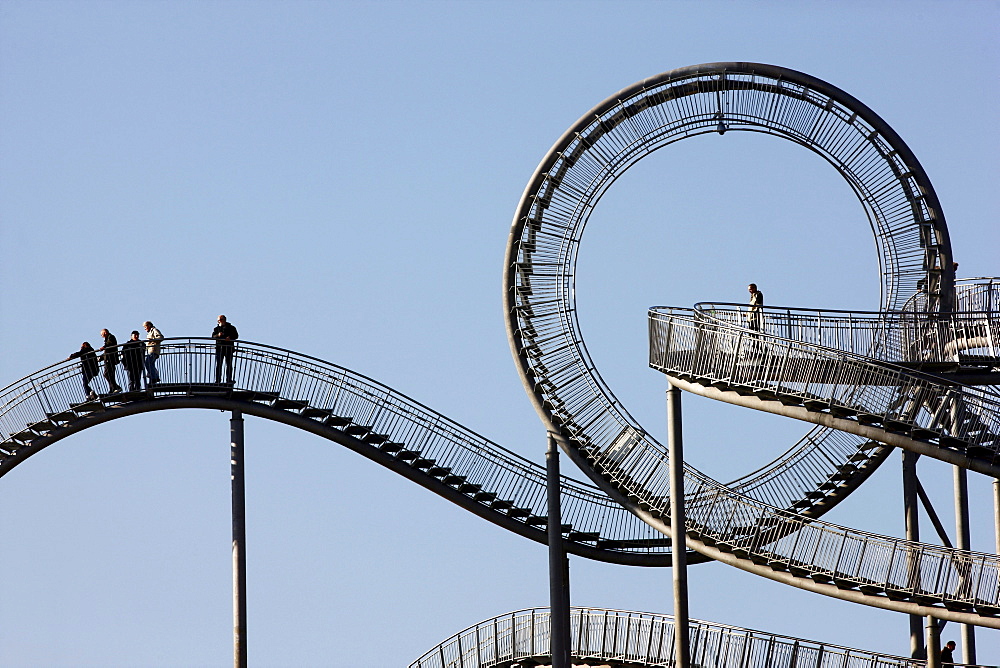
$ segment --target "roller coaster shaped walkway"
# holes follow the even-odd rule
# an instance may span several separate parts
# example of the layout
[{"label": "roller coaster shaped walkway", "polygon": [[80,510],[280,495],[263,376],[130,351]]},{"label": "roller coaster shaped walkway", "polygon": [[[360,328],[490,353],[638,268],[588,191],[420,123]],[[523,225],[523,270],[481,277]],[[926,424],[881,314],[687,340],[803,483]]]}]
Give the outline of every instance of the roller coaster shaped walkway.
[{"label": "roller coaster shaped walkway", "polygon": [[[890,127],[862,103],[828,83],[786,68],[750,63],[714,63],[667,72],[626,88],[589,111],[555,143],[532,176],[514,216],[505,263],[504,306],[510,345],[529,397],[548,432],[591,480],[589,484],[562,477],[562,536],[567,553],[613,563],[652,566],[671,564],[668,452],[631,416],[604,382],[586,350],[575,309],[575,262],[586,222],[603,193],[626,169],[651,152],[678,140],[710,132],[751,131],[782,137],[814,151],[835,167],[856,193],[875,236],[882,281],[880,311],[859,313],[766,308],[749,315],[737,305],[701,304],[692,309],[658,307],[649,311],[650,365],[666,374],[672,385],[703,396],[812,423],[813,429],[772,463],[726,485],[689,467],[685,467],[686,539],[691,561],[717,560],[792,586],[887,610],[1000,629],[1000,557],[871,534],[819,521],[820,517],[865,481],[895,446],[1000,478],[1000,395],[995,391],[1000,367],[1000,280],[955,281],[948,229],[932,186],[915,157]],[[387,387],[329,362],[262,344],[237,342],[235,383],[213,384],[215,347],[209,339],[167,339],[158,364],[164,382],[142,391],[85,398],[76,363],[57,363],[0,390],[0,476],[36,452],[78,431],[127,415],[176,408],[230,409],[288,424],[342,444],[510,531],[547,543],[546,470]],[[440,665],[506,665],[499,655],[473,662],[460,646],[457,659]],[[702,665],[781,665],[745,661]],[[820,660],[786,665],[835,665]]]}]

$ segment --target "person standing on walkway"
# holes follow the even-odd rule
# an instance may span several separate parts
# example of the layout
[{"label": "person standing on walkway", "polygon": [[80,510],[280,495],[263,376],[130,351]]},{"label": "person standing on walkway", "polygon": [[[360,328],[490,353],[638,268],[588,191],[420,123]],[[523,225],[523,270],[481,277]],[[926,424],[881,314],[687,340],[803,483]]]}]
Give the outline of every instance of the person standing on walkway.
[{"label": "person standing on walkway", "polygon": [[953,653],[956,648],[956,642],[953,640],[947,642],[945,646],[941,649],[940,658],[942,664],[954,664],[954,660]]},{"label": "person standing on walkway", "polygon": [[161,341],[164,337],[160,331],[155,327],[151,321],[147,321],[142,324],[147,334],[146,355],[144,364],[147,378],[147,388],[160,383],[160,376],[156,367],[156,362],[160,354],[161,346]]},{"label": "person standing on walkway", "polygon": [[92,390],[90,383],[99,373],[98,361],[96,352],[88,342],[83,342],[79,351],[70,355],[67,360],[79,358],[81,363],[81,370],[83,381],[83,385],[87,400],[94,400],[98,398],[97,393]]},{"label": "person standing on walkway", "polygon": [[121,352],[122,361],[128,375],[129,381],[129,392],[141,391],[141,378],[144,365],[145,350],[145,346],[141,340],[138,331],[132,331],[130,340],[123,344]]},{"label": "person standing on walkway", "polygon": [[104,352],[102,358],[104,370],[104,377],[109,385],[109,394],[116,394],[122,392],[122,388],[117,382],[115,376],[115,368],[120,362],[117,338],[106,328],[101,330],[100,334],[103,338],[105,344],[99,349]]},{"label": "person standing on walkway", "polygon": [[748,291],[750,295],[749,307],[747,320],[749,328],[758,331],[761,329],[761,310],[764,304],[764,297],[762,292],[758,289],[756,284],[752,283],[748,285]]},{"label": "person standing on walkway", "polygon": [[221,374],[223,362],[226,366],[226,381],[228,385],[233,385],[233,374],[232,365],[235,346],[233,342],[238,339],[239,335],[235,326],[228,322],[225,315],[218,315],[217,325],[213,330],[212,336],[216,341],[215,361],[215,384],[221,384]]}]

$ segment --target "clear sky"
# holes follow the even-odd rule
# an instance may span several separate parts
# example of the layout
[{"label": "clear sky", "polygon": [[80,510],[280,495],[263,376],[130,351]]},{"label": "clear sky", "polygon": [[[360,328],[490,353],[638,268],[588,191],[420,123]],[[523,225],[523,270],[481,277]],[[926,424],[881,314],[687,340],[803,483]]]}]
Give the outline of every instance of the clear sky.
[{"label": "clear sky", "polygon": [[[943,203],[961,276],[1000,275],[998,216],[998,2],[75,2],[3,2],[0,16],[0,386],[64,358],[106,326],[121,338],[149,318],[168,336],[208,336],[219,313],[226,313],[244,338],[317,356],[377,379],[527,457],[542,463],[546,437],[522,389],[506,341],[500,302],[502,262],[511,218],[525,184],[550,145],[589,108],[632,82],[677,67],[714,61],[757,61],[800,70],[839,86],[879,113],[916,152]],[[192,409],[132,417],[83,432],[44,451],[0,480],[0,532],[4,569],[0,611],[0,664],[12,666],[220,666],[232,661],[228,415]],[[402,666],[453,633],[495,614],[547,603],[547,551],[476,517],[329,441],[250,417],[247,422],[249,653],[254,666]],[[744,299],[747,282],[758,282],[770,304],[849,309],[878,308],[878,271],[871,231],[847,184],[819,156],[774,138],[732,132],[679,143],[658,152],[625,175],[602,200],[583,239],[578,286],[581,326],[599,370],[628,408],[653,434],[664,435],[663,377],[646,366],[646,307]],[[904,616],[809,594],[716,563],[690,569],[692,617],[895,654],[909,652]],[[686,449],[691,463],[717,479],[730,480],[769,461],[808,429],[800,423],[685,396]],[[572,558],[573,604],[670,613],[670,570],[618,567]],[[902,536],[899,459],[895,454],[870,482],[826,518],[839,525]],[[974,550],[994,552],[989,481],[972,474]],[[950,467],[921,460],[921,478],[952,527]],[[979,660],[1000,664],[1000,632],[979,631]]]}]

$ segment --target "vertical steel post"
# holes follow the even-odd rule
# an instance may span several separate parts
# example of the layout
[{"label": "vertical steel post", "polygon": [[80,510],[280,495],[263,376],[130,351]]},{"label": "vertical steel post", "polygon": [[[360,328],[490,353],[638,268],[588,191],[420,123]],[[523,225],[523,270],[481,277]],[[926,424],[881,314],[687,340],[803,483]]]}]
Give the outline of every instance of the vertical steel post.
[{"label": "vertical steel post", "polygon": [[[916,463],[918,455],[907,450],[902,450],[902,468],[904,511],[905,517],[905,537],[908,542],[919,542],[918,500]],[[909,615],[911,658],[925,658],[923,636],[923,619],[918,615]],[[918,571],[918,566],[913,562],[914,556],[907,550],[908,571],[913,577]]]},{"label": "vertical steel post", "polygon": [[233,575],[234,649],[234,668],[247,668],[247,654],[246,631],[247,623],[245,525],[244,433],[244,422],[241,410],[233,410],[230,422],[231,446],[232,539]]},{"label": "vertical steel post", "polygon": [[570,614],[569,563],[563,544],[561,514],[559,453],[555,437],[549,433],[546,457],[548,514],[547,521],[550,595],[550,652],[552,656],[552,668],[571,668],[570,657]]},{"label": "vertical steel post", "polygon": [[[954,490],[956,529],[955,547],[960,550],[971,551],[969,498],[968,493],[968,473],[966,469],[954,465]],[[962,640],[962,663],[976,664],[976,647],[975,626],[962,623],[959,627]]]},{"label": "vertical steel post", "polygon": [[1000,555],[1000,478],[993,481],[994,500],[995,548],[996,553]]},{"label": "vertical steel post", "polygon": [[670,480],[671,545],[675,632],[675,667],[680,668],[689,668],[690,662],[688,599],[685,528],[683,443],[682,434],[681,391],[671,384],[667,391],[667,409],[668,449]]},{"label": "vertical steel post", "polygon": [[935,618],[927,615],[926,620],[927,652],[927,668],[941,668],[941,660],[940,655],[941,651],[940,634],[940,628]]}]

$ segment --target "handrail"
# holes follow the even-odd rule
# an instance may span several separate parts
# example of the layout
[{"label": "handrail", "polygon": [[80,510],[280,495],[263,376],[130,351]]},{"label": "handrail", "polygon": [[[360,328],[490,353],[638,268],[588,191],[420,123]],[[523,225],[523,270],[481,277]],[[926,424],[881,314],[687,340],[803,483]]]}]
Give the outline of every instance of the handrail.
[{"label": "handrail", "polygon": [[888,361],[929,363],[934,362],[958,362],[962,353],[996,361],[1000,356],[1000,311],[966,311],[927,313],[907,311],[848,311],[776,306],[755,307],[752,312],[746,305],[702,301],[693,308],[700,316],[733,326],[747,327],[754,326],[767,334]]},{"label": "handrail", "polygon": [[[102,402],[111,405],[184,395],[195,389],[219,389],[235,396],[290,399],[296,402],[294,410],[318,409],[320,416],[332,414],[348,417],[391,440],[419,450],[422,458],[434,460],[437,467],[450,467],[470,485],[478,485],[517,508],[529,511],[526,518],[547,516],[545,468],[508,450],[418,402],[378,382],[340,366],[310,356],[259,343],[235,341],[233,388],[214,385],[215,343],[211,338],[163,338],[158,366],[162,380],[155,390],[121,395],[102,395]],[[88,404],[79,376],[80,363],[76,360],[58,362],[0,389],[0,475],[5,474],[40,449],[31,443],[61,412],[66,419],[75,406]],[[582,534],[599,534],[605,546],[591,549],[610,555],[628,553],[667,557],[671,550],[662,536],[594,486],[562,476],[563,522]],[[45,425],[32,431],[28,425]],[[104,383],[103,376],[91,382]],[[666,557],[661,565],[670,565]]]},{"label": "handrail", "polygon": [[993,465],[1000,459],[1000,396],[990,391],[953,382],[850,352],[808,343],[732,324],[715,317],[705,319],[698,310],[655,306],[649,313],[650,333],[650,364],[655,368],[690,374],[736,386],[778,391],[783,394],[878,418],[881,423],[896,423],[924,431],[928,439],[957,439],[982,451],[978,457]]},{"label": "handrail", "polygon": [[[797,668],[842,668],[846,666],[864,666],[868,668],[923,668],[925,661],[704,621],[689,620],[691,663],[702,668],[772,668],[776,666],[793,666]],[[674,618],[670,615],[574,606],[570,612],[570,653],[574,660],[627,663],[634,666],[674,667]],[[490,668],[509,665],[515,661],[547,660],[551,627],[549,609],[531,608],[511,612],[485,620],[450,637],[410,664],[409,668]]]}]

